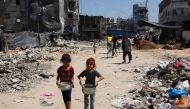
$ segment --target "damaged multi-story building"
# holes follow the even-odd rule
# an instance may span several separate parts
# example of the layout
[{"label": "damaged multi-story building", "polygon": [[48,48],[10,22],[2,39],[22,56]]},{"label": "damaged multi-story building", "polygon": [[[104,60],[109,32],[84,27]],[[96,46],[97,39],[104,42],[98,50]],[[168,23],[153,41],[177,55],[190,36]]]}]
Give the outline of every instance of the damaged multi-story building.
[{"label": "damaged multi-story building", "polygon": [[139,26],[139,24],[138,24],[140,20],[143,20],[148,21],[148,13],[147,2],[148,2],[147,0],[145,4],[134,4],[133,7],[133,24],[134,32],[145,31],[145,27]]},{"label": "damaged multi-story building", "polygon": [[98,39],[104,39],[105,33],[106,35],[107,22],[107,18],[105,18],[102,16],[92,16],[84,15],[80,15],[79,28],[79,33],[81,34],[80,38],[83,39],[89,40]]},{"label": "damaged multi-story building", "polygon": [[78,32],[79,11],[78,0],[0,0],[0,25],[3,25],[6,31],[19,32],[27,30],[32,31],[39,32],[56,31],[61,30],[61,32],[63,32],[65,27],[67,31],[71,31],[75,33]]},{"label": "damaged multi-story building", "polygon": [[166,40],[173,38],[178,38],[178,39],[182,36],[182,32],[186,30],[190,30],[190,0],[162,0],[160,4],[159,5],[159,23],[163,25],[176,26],[180,27],[182,28],[174,29],[166,29],[162,31],[162,37],[165,41]]}]

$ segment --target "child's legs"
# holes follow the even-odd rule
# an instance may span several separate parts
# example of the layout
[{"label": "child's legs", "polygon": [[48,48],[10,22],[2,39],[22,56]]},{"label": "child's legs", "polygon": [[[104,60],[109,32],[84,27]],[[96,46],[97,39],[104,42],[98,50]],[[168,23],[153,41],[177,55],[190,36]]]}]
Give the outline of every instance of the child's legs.
[{"label": "child's legs", "polygon": [[71,96],[72,88],[71,90],[63,91],[62,92],[63,98],[65,105],[66,109],[71,109]]},{"label": "child's legs", "polygon": [[89,109],[89,95],[84,94],[84,109]]},{"label": "child's legs", "polygon": [[94,109],[95,96],[95,92],[94,94],[91,94],[90,97],[90,109]]},{"label": "child's legs", "polygon": [[65,104],[66,109],[71,109],[71,101],[66,101]]},{"label": "child's legs", "polygon": [[96,53],[96,48],[93,49],[94,53]]}]

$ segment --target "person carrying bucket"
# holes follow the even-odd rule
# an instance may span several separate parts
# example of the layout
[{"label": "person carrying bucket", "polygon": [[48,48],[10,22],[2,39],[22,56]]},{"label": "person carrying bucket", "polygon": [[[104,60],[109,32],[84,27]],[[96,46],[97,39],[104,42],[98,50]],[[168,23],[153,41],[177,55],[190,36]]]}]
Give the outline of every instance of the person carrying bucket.
[{"label": "person carrying bucket", "polygon": [[[60,62],[64,64],[58,68],[57,73],[57,78],[56,85],[58,85],[58,86],[61,90],[62,94],[66,109],[71,109],[71,96],[72,88],[74,88],[74,68],[70,65],[71,61],[71,58],[69,54],[63,54],[61,59]],[[65,88],[60,86],[62,83],[66,83],[61,86],[66,86]]]},{"label": "person carrying bucket", "polygon": [[[95,59],[93,58],[88,58],[86,62],[86,69],[83,71],[78,75],[79,83],[84,89],[85,85],[84,87],[85,84],[87,87],[87,84],[89,88],[90,87],[89,89],[93,89],[93,90],[97,87],[99,82],[105,78],[99,73],[99,72],[94,69],[96,68]],[[94,109],[95,95],[95,91],[92,91],[92,93],[85,93],[85,91],[83,91],[84,95],[84,109],[89,109]],[[82,81],[83,77],[86,77],[85,83],[83,86]],[[100,78],[96,81],[96,77]],[[89,108],[89,104],[90,104],[90,108]],[[90,100],[89,99],[90,96]],[[88,102],[90,101],[90,103]]]}]

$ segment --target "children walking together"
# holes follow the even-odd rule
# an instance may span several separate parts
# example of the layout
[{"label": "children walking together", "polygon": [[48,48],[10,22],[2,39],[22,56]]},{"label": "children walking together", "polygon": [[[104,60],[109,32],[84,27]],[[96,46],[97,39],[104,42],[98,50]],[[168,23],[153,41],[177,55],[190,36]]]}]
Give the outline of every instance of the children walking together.
[{"label": "children walking together", "polygon": [[61,60],[59,61],[63,63],[63,65],[58,68],[57,73],[57,78],[56,85],[58,85],[62,82],[66,82],[70,84],[72,87],[71,89],[65,90],[62,91],[63,98],[65,105],[66,109],[71,109],[71,96],[72,88],[74,88],[74,70],[72,66],[70,65],[71,61],[71,58],[69,54],[63,54]]},{"label": "children walking together", "polygon": [[[84,85],[82,83],[83,76],[84,77],[86,78],[85,83],[86,84],[90,84],[94,86],[92,87],[97,87],[99,82],[105,78],[94,68],[96,68],[95,59],[93,58],[89,58],[88,60],[87,58],[86,65],[86,69],[79,74],[78,77],[80,85]],[[95,92],[91,94],[84,94],[84,109],[89,109],[94,109],[95,96]],[[96,77],[98,77],[98,79],[96,82]],[[89,108],[89,104],[90,104],[90,108]],[[89,99],[90,96],[90,100]],[[90,103],[88,102],[90,101]]]}]

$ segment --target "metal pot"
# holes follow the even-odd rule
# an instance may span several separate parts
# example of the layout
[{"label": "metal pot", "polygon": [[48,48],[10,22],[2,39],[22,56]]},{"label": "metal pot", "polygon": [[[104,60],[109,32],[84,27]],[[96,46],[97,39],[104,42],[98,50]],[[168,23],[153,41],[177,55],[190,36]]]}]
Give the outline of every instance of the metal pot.
[{"label": "metal pot", "polygon": [[63,91],[70,90],[72,87],[70,83],[68,82],[61,82],[58,84],[58,88]]}]

